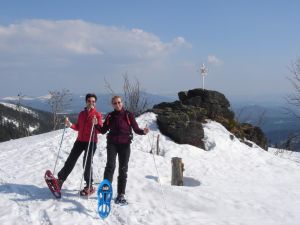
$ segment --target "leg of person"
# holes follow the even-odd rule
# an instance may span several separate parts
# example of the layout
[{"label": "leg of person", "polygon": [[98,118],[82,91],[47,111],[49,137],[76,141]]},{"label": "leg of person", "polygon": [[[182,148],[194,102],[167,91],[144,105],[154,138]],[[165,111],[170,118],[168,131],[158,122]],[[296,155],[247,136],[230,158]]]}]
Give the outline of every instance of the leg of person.
[{"label": "leg of person", "polygon": [[[97,143],[91,141],[90,146],[88,151],[87,150],[84,151],[83,164],[83,168],[85,166],[84,177],[84,179],[88,187],[93,184],[93,172],[92,163],[93,157],[95,153],[97,147]],[[87,160],[86,158],[87,151],[88,153],[88,155]],[[87,161],[86,162],[86,166],[85,163],[85,158]],[[88,147],[87,145],[86,148]]]},{"label": "leg of person", "polygon": [[107,143],[107,160],[105,169],[104,174],[104,179],[106,179],[110,181],[112,184],[113,178],[113,176],[116,165],[117,147],[116,145],[111,143]]},{"label": "leg of person", "polygon": [[62,184],[67,178],[73,169],[79,157],[83,151],[84,149],[84,145],[82,142],[76,141],[75,142],[71,151],[65,163],[63,168],[58,172],[58,178],[61,186]]},{"label": "leg of person", "polygon": [[118,150],[119,169],[118,183],[117,188],[118,195],[116,201],[116,203],[126,203],[125,194],[125,192],[127,180],[128,164],[130,156],[130,144],[123,144],[122,146],[121,144]]}]

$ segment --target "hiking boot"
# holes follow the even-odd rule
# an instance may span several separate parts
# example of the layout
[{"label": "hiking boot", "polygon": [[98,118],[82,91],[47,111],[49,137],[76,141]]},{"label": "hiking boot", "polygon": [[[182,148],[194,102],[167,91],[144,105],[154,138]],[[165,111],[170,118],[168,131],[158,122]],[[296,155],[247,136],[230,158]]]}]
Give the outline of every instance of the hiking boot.
[{"label": "hiking boot", "polygon": [[125,204],[123,205],[128,204],[126,198],[125,200],[125,195],[123,194],[118,194],[115,200],[115,203],[118,204]]},{"label": "hiking boot", "polygon": [[60,191],[64,182],[62,179],[58,178],[57,181]]},{"label": "hiking boot", "polygon": [[80,195],[83,196],[89,196],[93,194],[93,192],[94,194],[96,190],[94,186],[93,188],[92,184],[91,186],[85,186],[83,190],[80,191]]}]

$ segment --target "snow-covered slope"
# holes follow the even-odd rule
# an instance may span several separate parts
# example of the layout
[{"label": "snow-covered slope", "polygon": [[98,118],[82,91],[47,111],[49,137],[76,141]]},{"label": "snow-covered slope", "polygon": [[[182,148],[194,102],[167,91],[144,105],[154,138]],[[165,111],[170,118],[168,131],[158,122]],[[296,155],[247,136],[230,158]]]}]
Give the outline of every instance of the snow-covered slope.
[{"label": "snow-covered slope", "polygon": [[22,112],[33,115],[33,116],[37,118],[38,117],[37,113],[36,113],[33,111],[25,107],[16,105],[16,104],[7,103],[3,102],[0,102],[0,104],[4,105],[5,106],[13,109],[14,110]]},{"label": "snow-covered slope", "polygon": [[[300,164],[291,160],[278,157],[259,148],[251,148],[241,143],[236,139],[230,140],[228,131],[221,125],[210,120],[204,125],[205,133],[205,142],[210,151],[205,151],[189,145],[179,145],[173,142],[168,138],[160,134],[161,156],[154,156],[161,180],[164,196],[161,191],[154,165],[153,157],[149,152],[155,144],[158,131],[154,114],[148,113],[138,117],[139,126],[143,127],[147,124],[151,130],[150,134],[146,136],[135,136],[132,146],[127,190],[128,206],[119,206],[112,203],[112,211],[109,217],[104,221],[100,220],[96,211],[97,203],[96,196],[92,196],[89,200],[78,197],[78,191],[82,174],[82,157],[65,183],[62,191],[63,197],[59,200],[54,199],[43,180],[43,176],[46,169],[53,169],[60,140],[62,134],[62,130],[7,142],[0,144],[0,225],[25,224],[112,224],[132,224],[178,225],[182,224],[199,225],[245,224],[282,225],[296,225],[300,223]],[[171,159],[174,155],[182,158],[185,165],[184,178],[184,187],[170,186],[171,176]],[[105,136],[99,136],[100,140],[94,159],[94,173],[96,181],[101,180],[106,161]],[[63,144],[61,156],[58,161],[57,171],[62,167],[76,138],[76,133],[68,128]],[[114,178],[113,186],[115,190],[117,173]]]}]

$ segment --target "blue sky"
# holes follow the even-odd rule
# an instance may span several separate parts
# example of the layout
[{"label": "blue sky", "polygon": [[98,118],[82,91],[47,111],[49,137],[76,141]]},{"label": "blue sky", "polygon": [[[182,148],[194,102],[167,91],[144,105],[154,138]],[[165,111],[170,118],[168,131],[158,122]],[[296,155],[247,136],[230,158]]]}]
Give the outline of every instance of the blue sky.
[{"label": "blue sky", "polygon": [[70,89],[73,93],[98,92],[107,92],[104,86],[104,76],[116,91],[122,91],[122,74],[127,73],[130,78],[137,78],[147,92],[160,94],[173,93],[203,86],[198,72],[200,65],[204,62],[210,70],[204,84],[207,89],[220,91],[230,98],[238,98],[242,100],[280,98],[292,91],[292,86],[286,77],[291,75],[287,67],[300,57],[300,32],[299,28],[300,15],[298,11],[300,5],[298,1],[164,1],[31,1],[1,1],[0,14],[0,97],[15,95],[20,92],[30,96],[45,95],[49,90]]}]

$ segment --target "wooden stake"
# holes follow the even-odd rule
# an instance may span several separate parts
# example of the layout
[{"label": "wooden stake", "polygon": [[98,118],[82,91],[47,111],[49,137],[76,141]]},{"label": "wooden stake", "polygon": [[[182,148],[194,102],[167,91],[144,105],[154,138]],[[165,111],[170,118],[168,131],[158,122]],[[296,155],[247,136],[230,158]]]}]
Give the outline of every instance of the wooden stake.
[{"label": "wooden stake", "polygon": [[172,179],[171,184],[174,185],[179,186],[183,186],[183,179],[184,163],[183,163],[181,158],[177,157],[173,157],[171,162],[172,164]]}]

